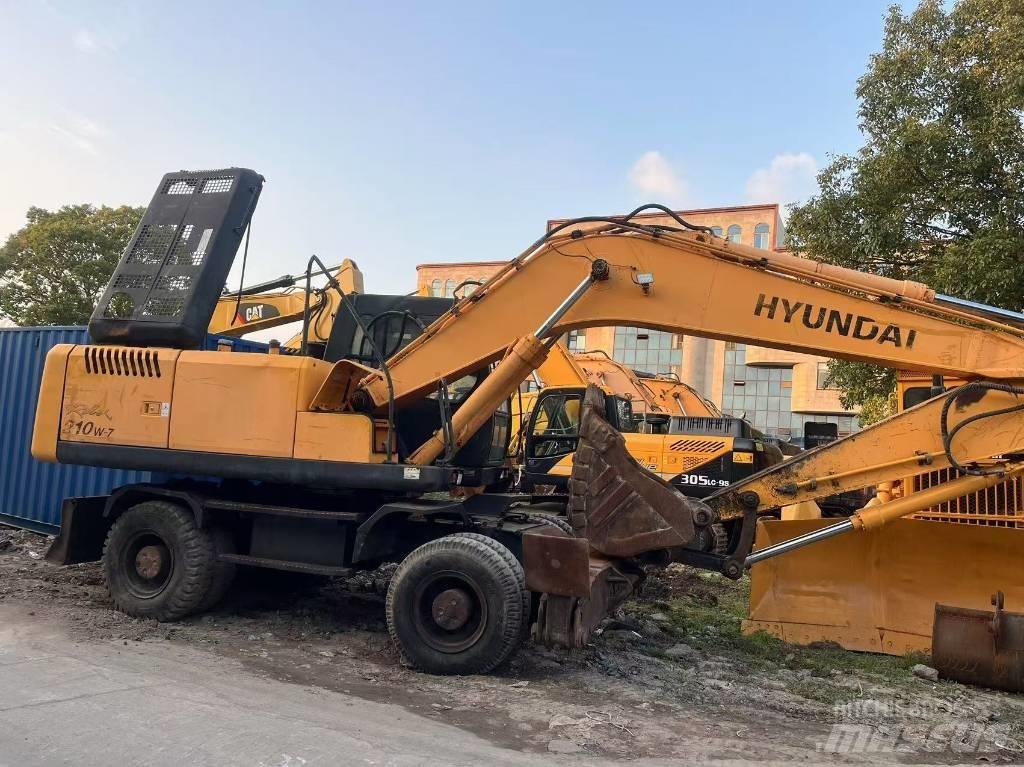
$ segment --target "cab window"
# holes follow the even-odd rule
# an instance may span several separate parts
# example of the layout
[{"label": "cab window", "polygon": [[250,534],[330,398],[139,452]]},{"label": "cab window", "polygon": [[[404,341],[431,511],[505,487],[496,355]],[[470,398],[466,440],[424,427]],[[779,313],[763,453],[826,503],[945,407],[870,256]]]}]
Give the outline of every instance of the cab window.
[{"label": "cab window", "polygon": [[904,411],[924,402],[931,398],[931,387],[914,387],[904,390],[902,406]]},{"label": "cab window", "polygon": [[634,414],[631,401],[621,397],[614,396],[609,398],[611,407],[615,411],[612,413],[608,413],[610,420],[614,418],[613,424],[620,432],[629,433],[636,432],[638,428],[637,418]]},{"label": "cab window", "polygon": [[582,399],[580,395],[567,394],[563,395],[551,395],[541,398],[531,432],[532,441],[532,457],[539,458],[567,454],[575,451],[578,434]]}]

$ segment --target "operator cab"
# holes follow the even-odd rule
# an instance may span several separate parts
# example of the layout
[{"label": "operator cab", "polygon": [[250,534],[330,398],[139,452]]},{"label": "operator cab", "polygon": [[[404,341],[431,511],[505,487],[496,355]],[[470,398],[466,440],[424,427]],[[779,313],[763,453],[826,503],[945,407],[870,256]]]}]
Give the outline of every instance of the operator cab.
[{"label": "operator cab", "polygon": [[[567,485],[568,477],[552,473],[553,468],[575,452],[578,442],[583,399],[586,389],[581,387],[553,387],[542,392],[531,412],[525,433],[524,456],[524,474],[530,483],[555,486],[564,489]],[[612,427],[621,432],[631,433],[636,431],[636,422],[630,401],[622,397],[605,393],[605,417]]]},{"label": "operator cab", "polygon": [[[453,298],[397,295],[353,294],[346,297],[361,318],[362,327],[344,306],[338,309],[328,341],[317,348],[310,347],[310,354],[331,363],[345,359],[379,369],[381,364],[373,346],[387,360],[422,334],[426,328],[449,310],[455,302]],[[442,426],[443,409],[454,413],[487,376],[489,367],[447,383],[442,399],[440,389],[421,400],[395,409],[395,429],[399,458],[403,460]],[[453,465],[471,467],[501,466],[505,463],[510,435],[510,409],[507,402],[449,461]]]},{"label": "operator cab", "polygon": [[[634,411],[631,400],[605,392],[606,420],[621,433],[660,436],[662,440],[639,440],[634,458],[649,470],[660,474],[684,494],[693,497],[702,497],[782,461],[784,456],[777,447],[766,443],[764,436],[743,419],[734,417],[678,416],[660,413],[638,413]],[[585,387],[550,387],[542,390],[532,410],[524,432],[523,460],[526,485],[549,485],[561,489],[566,488],[570,469],[569,458],[575,451],[579,437],[579,421]]]}]

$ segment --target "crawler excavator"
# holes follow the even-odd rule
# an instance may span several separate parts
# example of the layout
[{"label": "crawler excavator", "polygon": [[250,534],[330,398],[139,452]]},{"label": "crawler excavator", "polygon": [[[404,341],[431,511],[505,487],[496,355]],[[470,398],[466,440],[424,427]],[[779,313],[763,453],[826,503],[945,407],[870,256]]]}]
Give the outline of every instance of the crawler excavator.
[{"label": "crawler excavator", "polygon": [[[363,275],[353,260],[346,259],[340,264],[326,270],[330,283],[337,286],[338,290],[313,285],[311,275],[303,289],[299,284],[305,276],[286,275],[270,281],[243,287],[236,291],[224,290],[218,300],[209,325],[211,333],[228,336],[239,336],[300,321],[307,316],[311,319],[306,325],[307,352],[320,357],[328,340],[339,305],[339,292],[354,296],[364,293]],[[299,333],[290,338],[284,345],[285,349],[299,350],[303,340],[303,334]]]},{"label": "crawler excavator", "polygon": [[[68,498],[49,561],[67,563],[100,558],[113,603],[128,614],[173,621],[217,602],[238,564],[329,574],[398,561],[385,606],[390,633],[411,663],[438,673],[480,673],[507,659],[529,630],[536,641],[575,647],[585,643],[606,614],[634,592],[646,566],[679,561],[736,578],[778,556],[876,529],[895,519],[1018,477],[1024,472],[1024,317],[964,306],[917,283],[884,278],[722,240],[670,213],[674,226],[650,226],[629,216],[581,218],[553,228],[394,355],[384,356],[373,328],[406,319],[401,309],[387,309],[369,323],[339,290],[340,307],[322,356],[197,351],[264,181],[256,172],[238,168],[166,175],[89,322],[92,344],[55,346],[46,356],[31,450],[39,460],[148,470],[192,477],[160,484],[122,486],[106,497]],[[777,464],[702,499],[687,498],[630,458],[599,388],[588,388],[577,436],[572,476],[563,509],[495,489],[507,465],[509,396],[543,362],[554,340],[575,328],[634,325],[874,363],[969,381],[860,432]],[[782,507],[915,474],[950,469],[960,472],[946,482],[896,498],[774,546],[753,550],[756,523]],[[730,531],[725,553],[690,548],[700,530],[718,522]],[[366,340],[372,362],[352,357],[352,344],[331,342],[356,328]],[[454,402],[448,384],[470,375],[475,382]],[[478,490],[459,498],[431,496],[454,487]]]},{"label": "crawler excavator", "polygon": [[525,432],[514,434],[514,443],[525,449],[528,433],[531,451],[520,450],[524,480],[531,485],[551,485],[564,490],[571,474],[575,441],[558,439],[558,428],[576,431],[587,385],[598,386],[606,396],[620,400],[620,424],[629,454],[648,470],[662,477],[687,496],[702,497],[782,461],[782,453],[742,419],[724,416],[718,408],[686,384],[668,378],[639,374],[601,352],[571,353],[558,342],[530,381],[538,389],[512,398],[513,428],[522,419]]}]

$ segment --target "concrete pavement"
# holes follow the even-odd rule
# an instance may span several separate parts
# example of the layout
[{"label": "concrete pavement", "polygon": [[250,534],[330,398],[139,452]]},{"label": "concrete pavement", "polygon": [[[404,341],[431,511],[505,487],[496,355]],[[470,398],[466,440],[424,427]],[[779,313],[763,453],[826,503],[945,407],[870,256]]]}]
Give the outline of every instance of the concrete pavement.
[{"label": "concrete pavement", "polygon": [[0,766],[9,767],[68,764],[82,767],[120,765],[239,765],[266,767],[305,767],[313,765],[542,765],[565,759],[551,754],[527,754],[503,749],[462,730],[408,712],[398,706],[371,702],[334,692],[254,676],[232,660],[184,646],[163,642],[73,642],[57,626],[39,623],[22,608],[0,604]]}]

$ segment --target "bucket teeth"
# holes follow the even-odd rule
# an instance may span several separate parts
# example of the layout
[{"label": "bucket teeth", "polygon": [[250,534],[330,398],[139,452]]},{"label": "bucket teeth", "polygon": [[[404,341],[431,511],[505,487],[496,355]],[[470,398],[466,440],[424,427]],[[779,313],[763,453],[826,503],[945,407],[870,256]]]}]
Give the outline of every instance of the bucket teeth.
[{"label": "bucket teeth", "polygon": [[570,518],[577,537],[587,537],[593,550],[607,557],[633,557],[647,552],[686,546],[695,538],[692,502],[663,480],[644,469],[627,451],[624,437],[605,420],[605,397],[599,388],[589,385],[583,401],[580,425],[580,438],[574,458],[570,484]]}]

